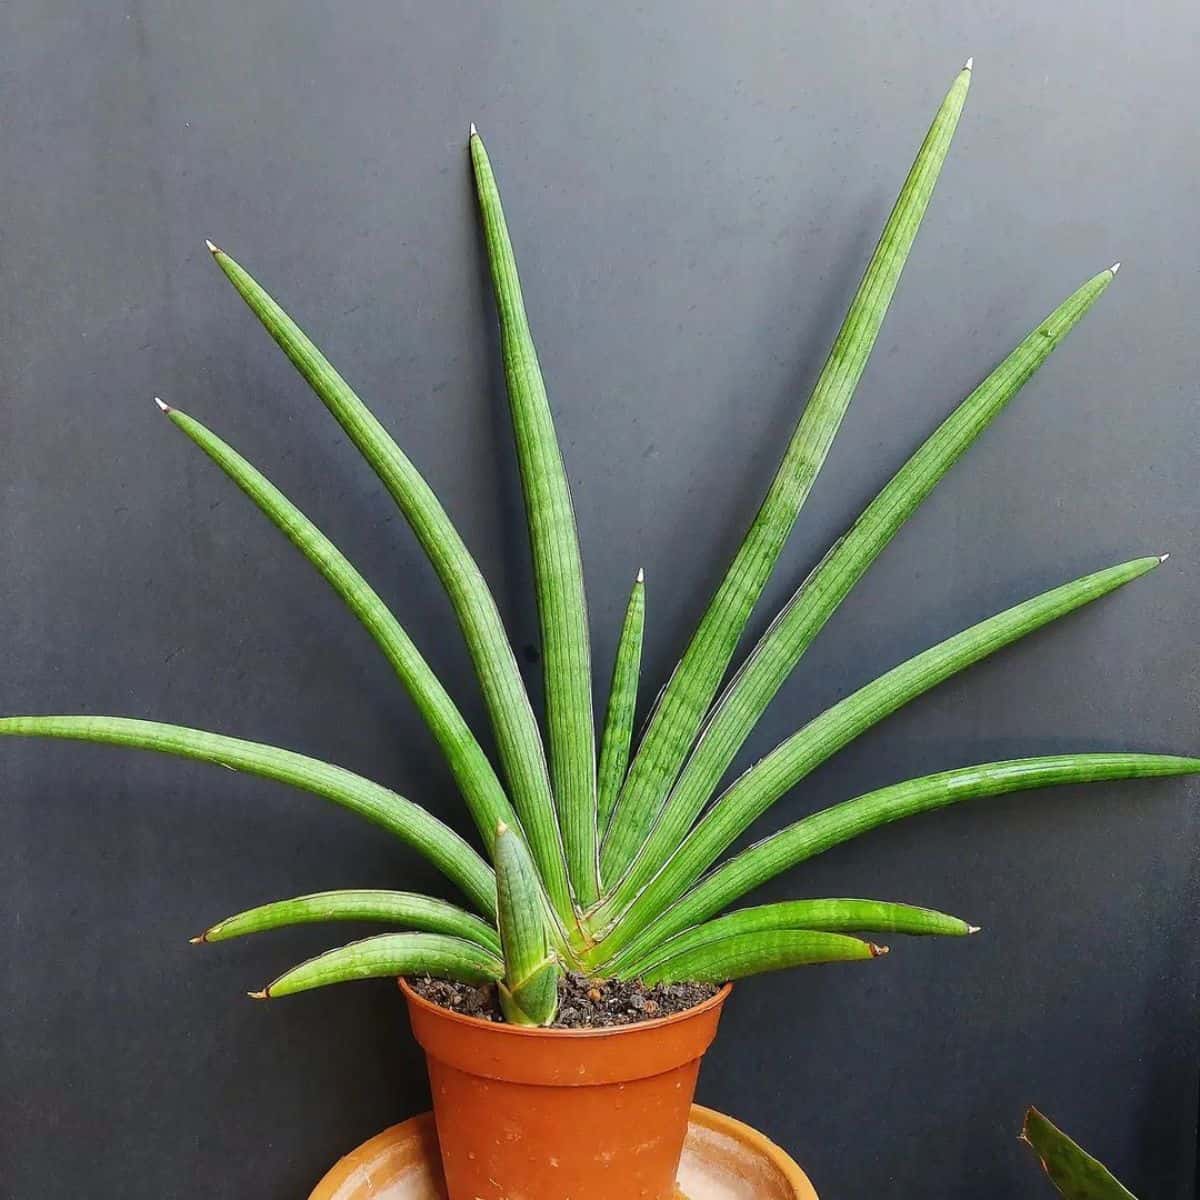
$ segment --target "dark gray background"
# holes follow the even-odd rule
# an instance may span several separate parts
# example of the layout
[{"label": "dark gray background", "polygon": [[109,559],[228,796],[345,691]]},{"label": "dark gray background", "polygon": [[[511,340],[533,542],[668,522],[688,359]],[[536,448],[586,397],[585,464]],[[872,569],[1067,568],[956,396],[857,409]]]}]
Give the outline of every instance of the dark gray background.
[{"label": "dark gray background", "polygon": [[[863,384],[755,627],[933,425],[1059,298],[1119,256],[1126,267],[1094,313],[925,506],[843,607],[770,711],[744,760],[762,752],[819,708],[950,631],[1065,579],[1140,554],[1172,550],[1170,566],[944,686],[862,739],[781,804],[759,831],[869,787],[961,763],[1070,748],[1197,749],[1196,313],[1198,176],[1192,96],[1200,20],[1193,4],[469,4],[9,0],[0,13],[3,100],[0,301],[0,711],[143,714],[277,742],[362,770],[461,822],[460,807],[430,741],[372,645],[308,567],[151,404],[156,393],[211,423],[307,508],[392,601],[479,728],[482,708],[436,582],[381,488],[207,258],[206,235],[242,259],[315,335],[425,470],[491,578],[536,690],[528,562],[464,143],[470,119],[485,133],[500,177],[578,506],[600,673],[606,675],[630,577],[644,564],[649,594],[648,704],[752,513],[927,123],[964,57],[976,55],[975,85],[950,159]],[[55,744],[1,744],[0,1191],[5,1197],[301,1197],[339,1153],[428,1103],[422,1067],[392,985],[367,983],[260,1007],[242,994],[338,936],[321,928],[197,951],[186,938],[212,920],[264,899],[347,885],[438,887],[429,868],[385,836],[321,802],[237,775],[134,753]],[[971,943],[900,943],[884,962],[765,978],[740,987],[705,1071],[699,1099],[755,1124],[798,1156],[825,1197],[1020,1196],[1042,1189],[1016,1137],[1023,1105],[1036,1101],[1154,1200],[1193,1195],[1197,1076],[1195,930],[1196,784],[1174,780],[1013,797],[900,825],[844,848],[766,890],[771,897],[860,893],[944,907],[986,927]]]}]

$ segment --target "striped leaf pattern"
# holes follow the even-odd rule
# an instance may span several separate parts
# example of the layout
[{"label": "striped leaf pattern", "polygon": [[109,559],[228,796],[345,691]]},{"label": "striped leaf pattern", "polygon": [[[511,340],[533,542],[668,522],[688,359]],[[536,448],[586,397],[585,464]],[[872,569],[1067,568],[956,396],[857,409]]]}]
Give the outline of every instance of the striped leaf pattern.
[{"label": "striped leaf pattern", "polygon": [[912,936],[965,936],[978,930],[958,918],[932,910],[901,904],[859,899],[823,899],[790,901],[742,909],[696,926],[668,939],[642,956],[612,964],[611,969],[620,976],[638,978],[652,974],[656,966],[685,952],[737,935],[784,930],[800,930],[839,933],[897,933]]},{"label": "striped leaf pattern", "polygon": [[887,948],[839,934],[790,929],[780,929],[733,935],[686,950],[666,958],[645,972],[644,981],[649,984],[690,981],[719,983],[758,974],[804,965],[873,959],[887,953]]},{"label": "striped leaf pattern", "polygon": [[724,862],[695,885],[680,901],[662,911],[641,935],[630,940],[631,925],[622,925],[620,935],[603,944],[611,951],[626,941],[629,947],[615,961],[634,961],[659,947],[665,940],[706,920],[765,883],[807,859],[879,827],[904,818],[970,800],[1050,787],[1130,779],[1171,777],[1200,773],[1200,758],[1132,753],[1086,753],[1011,760],[963,767],[890,785],[847,801],[797,821]]},{"label": "striped leaf pattern", "polygon": [[381,424],[301,329],[243,267],[214,245],[210,246],[216,261],[245,302],[323,402],[378,475],[410,525],[439,576],[451,602],[473,660],[494,727],[511,794],[549,894],[559,914],[569,919],[571,910],[570,891],[540,733],[495,601],[476,563],[432,489]]},{"label": "striped leaf pattern", "polygon": [[956,461],[1008,403],[1110,284],[1114,274],[1110,268],[1089,280],[1032,331],[996,369],[957,408],[906,463],[799,588],[760,641],[719,701],[660,817],[621,888],[626,895],[637,891],[662,865],[703,808],[768,705],[822,627],[886,545]]},{"label": "striped leaf pattern", "polygon": [[965,68],[957,77],[936,116],[896,202],[828,358],[761,507],[660,700],[634,761],[602,848],[602,876],[609,886],[618,881],[635,857],[688,752],[730,662],[750,614],[772,572],[785,541],[818,474],[869,357],[940,172],[967,95],[971,71]]},{"label": "striped leaf pattern", "polygon": [[271,779],[323,797],[390,831],[423,854],[468,896],[488,917],[495,914],[494,872],[460,836],[415,803],[378,784],[329,763],[277,747],[175,725],[116,717],[66,715],[0,718],[0,736],[32,736],[77,740],[143,749],[201,761]]},{"label": "striped leaf pattern", "polygon": [[[1054,620],[1149,572],[1160,564],[1158,557],[1148,557],[1109,568],[1066,584],[1002,612],[942,642],[886,673],[813,719],[735,781],[686,838],[659,874],[640,892],[629,898],[628,912],[620,909],[624,898],[619,891],[611,903],[611,918],[621,918],[621,936],[629,936],[682,894],[736,838],[797,782],[867,729],[945,679]],[[600,921],[609,917],[609,910],[601,910]]]},{"label": "striped leaf pattern", "polygon": [[596,766],[588,619],[579,542],[569,485],[525,308],[516,263],[492,167],[481,138],[472,127],[470,148],[485,239],[499,317],[502,353],[528,521],[543,652],[547,728],[551,777],[571,883],[578,901],[589,906],[599,893],[597,833]]},{"label": "striped leaf pattern", "polygon": [[443,752],[486,844],[490,845],[497,823],[518,824],[496,773],[455,704],[398,621],[377,594],[334,545],[316,526],[254,467],[199,422],[176,409],[163,407],[170,419],[218,465],[322,574],[378,644],[425,720]]},{"label": "striped leaf pattern", "polygon": [[264,904],[231,916],[211,926],[191,941],[195,943],[213,943],[261,932],[307,924],[335,921],[374,922],[420,931],[445,934],[474,942],[496,954],[500,952],[499,936],[494,926],[450,903],[419,894],[375,889],[358,889],[323,892]]},{"label": "striped leaf pattern", "polygon": [[620,636],[613,670],[602,738],[598,778],[598,827],[602,832],[607,827],[628,767],[636,709],[644,633],[645,611],[645,593],[644,572],[639,570],[631,592]]},{"label": "striped leaf pattern", "polygon": [[291,995],[336,983],[417,974],[481,984],[499,981],[503,968],[500,958],[472,941],[430,933],[399,933],[378,935],[326,952],[288,971],[260,991],[249,994],[255,999],[270,999]]}]

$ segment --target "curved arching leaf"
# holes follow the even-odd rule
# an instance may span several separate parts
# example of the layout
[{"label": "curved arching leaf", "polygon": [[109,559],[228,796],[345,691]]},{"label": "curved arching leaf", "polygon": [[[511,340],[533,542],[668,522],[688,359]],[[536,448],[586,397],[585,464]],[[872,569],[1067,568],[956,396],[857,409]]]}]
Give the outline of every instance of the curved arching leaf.
[{"label": "curved arching leaf", "polygon": [[442,750],[486,845],[490,847],[497,823],[517,824],[517,819],[495,771],[453,700],[386,604],[332,542],[269,480],[231,447],[196,420],[175,408],[163,406],[170,420],[198,445],[238,486],[319,571],[377,643],[411,697]]},{"label": "curved arching leaf", "polygon": [[1124,563],[1070,582],[995,615],[942,642],[889,671],[817,716],[739,777],[712,806],[660,872],[640,892],[629,894],[622,888],[599,910],[595,928],[620,920],[622,937],[639,931],[685,891],[727,847],[793,785],[867,729],[945,679],[1041,627],[1159,566],[1160,558],[1150,557]]},{"label": "curved arching leaf", "polygon": [[375,889],[347,889],[312,894],[263,904],[241,912],[212,925],[192,941],[196,943],[213,943],[261,932],[307,924],[334,921],[376,922],[463,938],[498,954],[501,945],[496,929],[476,916],[448,902],[419,894]]},{"label": "curved arching leaf", "polygon": [[614,963],[610,970],[622,977],[641,977],[651,972],[656,965],[685,952],[735,935],[780,930],[801,930],[838,933],[896,933],[911,936],[967,936],[978,929],[957,918],[934,910],[903,904],[861,899],[833,898],[781,902],[742,909],[695,926],[669,938],[641,956]]},{"label": "curved arching leaf", "polygon": [[659,962],[643,975],[644,982],[649,985],[672,982],[701,982],[722,983],[752,975],[804,965],[873,959],[887,953],[887,948],[839,934],[786,929],[734,935],[687,950]]},{"label": "curved arching leaf", "polygon": [[[716,868],[670,908],[660,913],[637,939],[630,939],[626,958],[650,953],[671,936],[715,915],[762,884],[813,856],[891,822],[965,801],[1042,788],[1127,779],[1169,777],[1200,773],[1200,758],[1120,752],[1042,756],[972,765],[897,783],[845,801],[804,818],[748,848]],[[624,927],[618,928],[616,940],[620,942]]]},{"label": "curved arching leaf", "polygon": [[0,736],[30,736],[69,739],[150,750],[219,765],[282,782],[330,800],[395,834],[431,861],[489,917],[496,913],[495,883],[492,870],[466,841],[420,806],[385,787],[332,764],[276,747],[176,725],[118,717],[116,716],[19,716],[0,718]]},{"label": "curved arching leaf", "polygon": [[326,952],[287,971],[259,992],[249,993],[254,999],[272,999],[338,983],[374,978],[386,978],[409,975],[425,975],[479,985],[500,980],[503,968],[499,958],[473,942],[433,933],[395,933],[375,936]]}]

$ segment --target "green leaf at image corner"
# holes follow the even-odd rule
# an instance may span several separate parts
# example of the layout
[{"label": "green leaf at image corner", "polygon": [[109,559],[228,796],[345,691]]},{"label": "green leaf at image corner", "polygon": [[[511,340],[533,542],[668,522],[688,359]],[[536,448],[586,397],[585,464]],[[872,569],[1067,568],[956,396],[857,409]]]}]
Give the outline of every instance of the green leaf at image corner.
[{"label": "green leaf at image corner", "polygon": [[1138,1200],[1104,1166],[1059,1129],[1034,1107],[1027,1110],[1020,1138],[1030,1146],[1038,1157],[1047,1176],[1065,1200]]}]

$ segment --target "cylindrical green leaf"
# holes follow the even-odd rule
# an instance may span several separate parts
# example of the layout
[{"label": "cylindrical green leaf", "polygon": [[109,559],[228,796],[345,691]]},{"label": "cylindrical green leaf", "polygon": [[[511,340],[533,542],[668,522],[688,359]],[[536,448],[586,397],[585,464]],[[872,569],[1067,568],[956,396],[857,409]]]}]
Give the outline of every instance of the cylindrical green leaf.
[{"label": "cylindrical green leaf", "polygon": [[262,990],[251,994],[254,999],[272,999],[338,983],[371,978],[388,978],[406,975],[425,975],[477,985],[497,981],[502,973],[502,965],[496,956],[474,942],[432,933],[395,933],[375,936],[332,950],[305,962],[283,974]]},{"label": "cylindrical green leaf", "polygon": [[247,271],[221,250],[212,246],[215,260],[253,312],[331,412],[387,488],[416,535],[447,592],[474,664],[495,731],[511,795],[554,908],[569,927],[573,920],[570,892],[540,733],[495,601],[476,563],[431,488],[386,430],[307,336]]},{"label": "cylindrical green leaf", "polygon": [[210,456],[321,573],[378,644],[440,745],[484,840],[489,847],[498,822],[518,823],[494,769],[452,699],[389,608],[331,541],[257,469],[202,424],[176,409],[166,408],[169,419]]},{"label": "cylindrical green leaf", "polygon": [[1111,268],[1090,279],[1033,330],[979,386],[973,390],[890,481],[799,588],[759,642],[720,699],[645,845],[620,887],[622,897],[632,896],[666,861],[701,811],[775,694],[838,606],[890,540],[958,459],[1009,402],[1104,291],[1114,276]]},{"label": "cylindrical green leaf", "polygon": [[391,790],[344,769],[300,754],[267,745],[185,727],[125,718],[101,716],[20,716],[0,718],[0,736],[31,736],[71,739],[151,750],[220,765],[278,781],[327,798],[397,835],[424,855],[489,916],[495,913],[495,885],[492,871],[467,842],[424,809]]},{"label": "cylindrical green leaf", "polygon": [[631,901],[623,915],[616,897],[599,911],[593,928],[602,929],[620,922],[619,939],[629,939],[676,900],[725,849],[794,784],[867,729],[945,679],[1037,629],[1159,566],[1160,558],[1149,557],[1121,564],[1073,581],[999,613],[942,642],[889,671],[813,719],[738,778],[707,812],[663,869]]},{"label": "cylindrical green leaf", "polygon": [[682,953],[736,935],[787,929],[839,933],[897,933],[912,936],[963,936],[976,932],[976,928],[957,918],[934,910],[903,904],[857,899],[818,899],[782,902],[743,909],[693,927],[669,939],[642,955],[612,964],[611,970],[622,977],[641,977],[651,972],[655,966]]},{"label": "cylindrical green leaf", "polygon": [[663,960],[646,972],[642,979],[649,985],[672,982],[701,982],[722,983],[752,975],[804,965],[872,959],[886,953],[887,948],[838,934],[787,929],[741,934],[706,943]]},{"label": "cylindrical green leaf", "polygon": [[757,515],[653,713],[644,738],[633,761],[601,850],[602,880],[610,888],[622,877],[643,843],[691,747],[735,651],[750,614],[772,572],[789,533],[823,463],[869,357],[934,188],[962,110],[971,77],[966,68],[957,77],[935,117],[896,202],[828,358]]},{"label": "cylindrical green leaf", "polygon": [[603,732],[598,777],[598,827],[602,831],[606,828],[625,777],[628,764],[636,709],[645,620],[645,595],[644,572],[639,570],[629,598],[616,653]]},{"label": "cylindrical green leaf", "polygon": [[211,926],[192,941],[206,943],[223,941],[255,933],[305,924],[333,921],[363,921],[383,923],[462,938],[476,943],[498,955],[501,948],[497,931],[479,918],[448,902],[418,894],[384,890],[360,889],[322,892],[260,905],[232,916]]},{"label": "cylindrical green leaf", "polygon": [[[894,784],[846,801],[798,821],[728,860],[708,875],[672,907],[661,913],[631,944],[625,959],[650,953],[675,934],[708,919],[764,883],[801,862],[871,830],[900,819],[964,801],[1048,787],[1137,778],[1169,777],[1200,772],[1200,758],[1122,752],[1044,756],[967,766]],[[614,939],[630,941],[621,926]]]},{"label": "cylindrical green leaf", "polygon": [[[557,966],[551,954],[535,867],[523,842],[514,830],[502,825],[497,830],[494,846],[497,896],[497,918],[504,962],[504,987],[501,992],[501,1003],[511,1023],[547,1026],[554,1018],[557,1007]],[[555,977],[550,985],[546,984],[545,975]]]},{"label": "cylindrical green leaf", "polygon": [[484,144],[472,126],[470,149],[486,246],[493,281],[501,335],[501,347],[530,537],[543,655],[549,762],[558,817],[575,895],[583,905],[593,904],[598,895],[596,766],[588,619],[578,535],[570,489],[526,312],[515,259],[494,174]]}]

